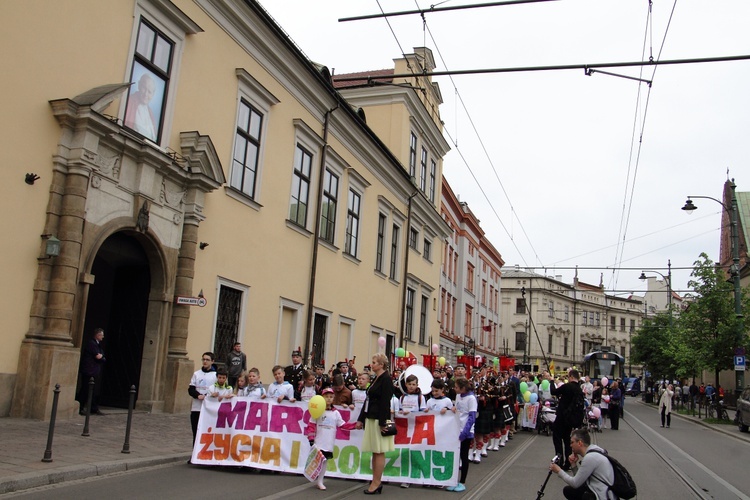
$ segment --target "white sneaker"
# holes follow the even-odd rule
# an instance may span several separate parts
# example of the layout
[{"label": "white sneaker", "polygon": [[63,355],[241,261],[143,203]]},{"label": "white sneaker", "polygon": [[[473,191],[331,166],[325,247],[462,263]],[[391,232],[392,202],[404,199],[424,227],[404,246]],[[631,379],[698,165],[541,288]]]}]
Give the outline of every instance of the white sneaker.
[{"label": "white sneaker", "polygon": [[486,457],[488,456],[487,449],[487,447],[486,446],[481,449],[481,456]]},{"label": "white sneaker", "polygon": [[478,464],[481,463],[481,453],[478,451],[476,451],[474,457],[474,463]]},{"label": "white sneaker", "polygon": [[504,434],[500,440],[499,445],[501,447],[505,447],[508,439],[507,433],[505,436]]}]

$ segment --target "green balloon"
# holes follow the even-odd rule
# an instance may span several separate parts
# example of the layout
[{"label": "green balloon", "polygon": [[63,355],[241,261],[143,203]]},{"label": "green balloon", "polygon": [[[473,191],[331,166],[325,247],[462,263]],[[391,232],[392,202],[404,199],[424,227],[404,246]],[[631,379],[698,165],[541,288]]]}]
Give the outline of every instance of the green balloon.
[{"label": "green balloon", "polygon": [[549,388],[550,384],[549,380],[546,380],[546,379],[542,381],[540,387],[541,387],[543,391],[547,391]]},{"label": "green balloon", "polygon": [[398,348],[395,350],[396,357],[403,357],[405,356],[405,352],[404,348],[400,347]]},{"label": "green balloon", "polygon": [[528,390],[528,384],[525,382],[521,382],[520,385],[520,392],[523,394],[527,392]]},{"label": "green balloon", "polygon": [[534,383],[538,385],[539,383],[539,381],[537,377],[534,378]]},{"label": "green balloon", "polygon": [[464,352],[460,350],[456,352],[457,356],[463,356],[464,354]]}]

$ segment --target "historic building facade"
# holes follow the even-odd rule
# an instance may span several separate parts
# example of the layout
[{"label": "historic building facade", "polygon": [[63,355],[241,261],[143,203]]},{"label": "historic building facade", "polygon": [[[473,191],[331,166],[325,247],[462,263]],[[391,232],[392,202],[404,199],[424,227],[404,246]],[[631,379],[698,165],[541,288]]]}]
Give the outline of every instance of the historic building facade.
[{"label": "historic building facade", "polygon": [[[381,137],[376,127],[386,112],[361,113],[335,88],[327,68],[309,61],[255,0],[132,0],[111,3],[90,0],[71,8],[63,3],[9,1],[4,8],[6,27],[0,36],[3,46],[29,49],[7,51],[3,107],[11,118],[0,125],[6,147],[0,152],[2,201],[7,212],[3,232],[14,240],[2,260],[3,274],[15,288],[0,305],[5,324],[2,336],[6,347],[0,355],[0,380],[8,390],[0,398],[0,414],[34,418],[48,418],[55,384],[62,386],[58,413],[65,417],[78,409],[74,399],[81,348],[97,327],[105,328],[106,363],[101,385],[103,405],[125,406],[130,385],[137,386],[137,407],[154,411],[183,411],[189,407],[188,382],[202,351],[215,351],[220,364],[236,339],[267,382],[274,363],[288,364],[291,350],[300,346],[309,362],[328,363],[358,355],[365,359],[378,350],[378,337],[387,336],[391,347],[408,334],[413,349],[428,352],[429,338],[438,334],[438,291],[442,257],[437,250],[450,231],[437,210],[445,145],[437,131],[439,90],[435,87],[430,102],[407,96],[398,118],[411,125],[400,133]],[[410,173],[410,133],[416,130],[428,149],[426,173]],[[44,36],[28,39],[30,27]]]},{"label": "historic building facade", "polygon": [[445,180],[443,180],[441,212],[453,233],[444,241],[440,296],[440,317],[441,355],[453,363],[458,350],[468,355],[480,356],[491,359],[502,354],[511,354],[501,335],[501,272],[504,262],[500,254],[485,236],[478,220],[465,202],[460,201]]},{"label": "historic building facade", "polygon": [[558,370],[580,365],[587,353],[605,346],[625,357],[626,367],[630,365],[630,339],[641,324],[644,313],[643,300],[638,297],[623,298],[606,294],[602,284],[593,285],[582,282],[576,277],[573,284],[563,283],[560,278],[541,275],[518,267],[507,267],[502,270],[503,276],[501,293],[502,301],[502,336],[512,340],[514,356],[539,369],[546,369],[545,357]]}]

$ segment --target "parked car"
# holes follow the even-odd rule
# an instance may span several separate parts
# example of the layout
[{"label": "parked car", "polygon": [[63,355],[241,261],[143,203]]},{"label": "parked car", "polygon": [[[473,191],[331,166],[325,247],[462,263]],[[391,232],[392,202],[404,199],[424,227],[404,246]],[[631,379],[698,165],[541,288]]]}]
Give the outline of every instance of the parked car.
[{"label": "parked car", "polygon": [[630,378],[626,386],[625,394],[629,396],[638,396],[641,391],[641,378]]},{"label": "parked car", "polygon": [[750,386],[747,386],[739,397],[736,404],[736,421],[741,432],[748,432],[750,424]]}]

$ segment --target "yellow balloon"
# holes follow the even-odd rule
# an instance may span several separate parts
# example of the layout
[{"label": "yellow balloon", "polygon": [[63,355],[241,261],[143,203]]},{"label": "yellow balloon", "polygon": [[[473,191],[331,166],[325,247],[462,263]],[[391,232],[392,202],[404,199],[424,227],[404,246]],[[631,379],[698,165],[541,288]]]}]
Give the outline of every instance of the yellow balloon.
[{"label": "yellow balloon", "polygon": [[523,398],[525,402],[529,402],[531,397],[531,393],[530,391],[526,391],[523,395]]},{"label": "yellow balloon", "polygon": [[439,357],[438,360],[438,362],[441,367],[446,365],[446,361],[445,357]]},{"label": "yellow balloon", "polygon": [[324,398],[320,395],[316,395],[311,398],[308,403],[308,410],[313,419],[316,419],[323,415],[326,407],[326,403]]}]

